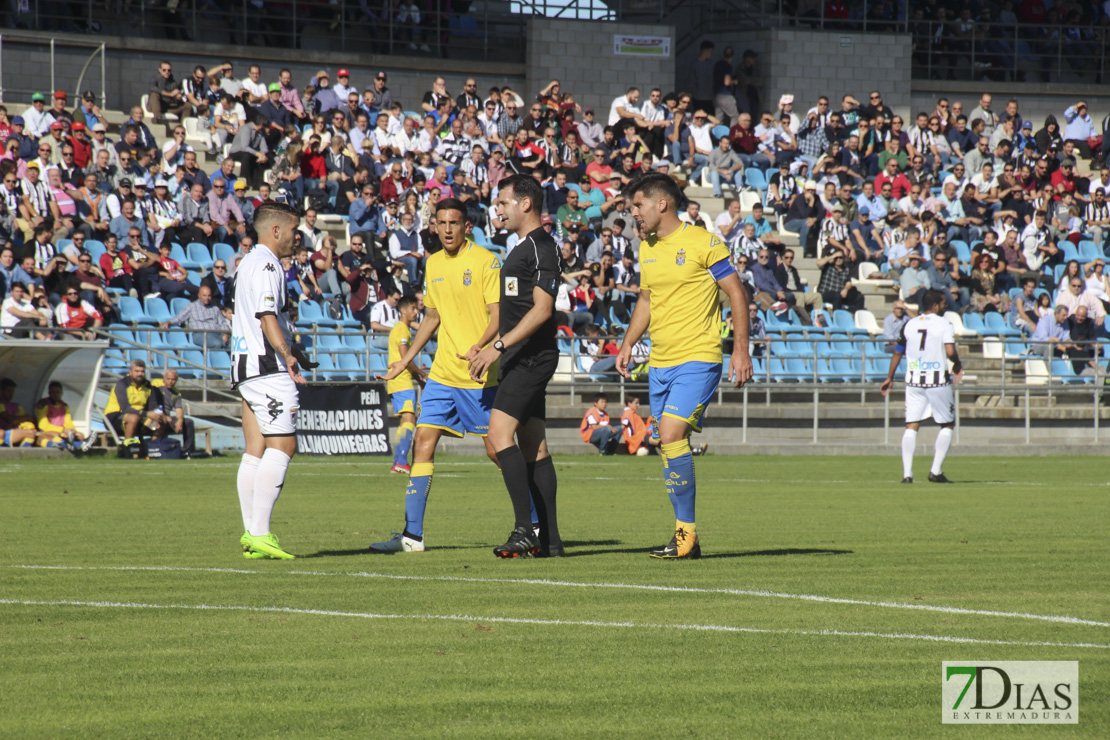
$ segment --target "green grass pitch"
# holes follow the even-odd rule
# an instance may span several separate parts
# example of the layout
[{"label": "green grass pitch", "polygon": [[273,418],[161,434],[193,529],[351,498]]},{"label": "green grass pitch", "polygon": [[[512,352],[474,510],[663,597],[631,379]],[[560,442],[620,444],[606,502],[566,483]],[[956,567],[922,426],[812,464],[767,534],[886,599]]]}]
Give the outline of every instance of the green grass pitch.
[{"label": "green grass pitch", "polygon": [[[248,561],[241,557],[235,457],[188,463],[87,460],[0,462],[0,737],[629,737],[1105,737],[1110,723],[1110,492],[1101,459],[950,458],[945,471],[958,485],[900,484],[900,461],[892,457],[699,457],[698,529],[705,555],[699,562],[654,562],[645,552],[668,541],[674,521],[656,459],[580,457],[558,459],[560,520],[569,558],[499,561],[490,552],[511,531],[511,507],[496,469],[485,459],[451,458],[438,461],[428,509],[426,554],[374,555],[365,548],[403,526],[404,479],[388,473],[388,460],[296,458],[272,524],[294,561]],[[1080,724],[1035,728],[1017,725],[972,728],[941,725],[941,663],[945,660],[1079,660]],[[918,479],[924,480],[928,461],[918,458]]]}]

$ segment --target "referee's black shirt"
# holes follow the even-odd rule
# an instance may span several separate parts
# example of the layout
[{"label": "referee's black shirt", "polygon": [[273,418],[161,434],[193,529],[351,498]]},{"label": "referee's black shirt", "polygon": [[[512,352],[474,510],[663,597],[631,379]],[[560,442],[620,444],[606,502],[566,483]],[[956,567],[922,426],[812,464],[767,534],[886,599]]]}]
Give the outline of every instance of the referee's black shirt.
[{"label": "referee's black shirt", "polygon": [[[534,305],[533,288],[538,286],[553,297],[557,295],[560,279],[559,260],[560,256],[556,241],[542,228],[538,228],[519,241],[507,257],[501,269],[501,288],[499,329],[502,338],[517,325]],[[514,364],[522,359],[533,357],[544,352],[557,352],[555,319],[553,314],[544,324],[525,341],[507,348],[501,360],[502,369]]]}]

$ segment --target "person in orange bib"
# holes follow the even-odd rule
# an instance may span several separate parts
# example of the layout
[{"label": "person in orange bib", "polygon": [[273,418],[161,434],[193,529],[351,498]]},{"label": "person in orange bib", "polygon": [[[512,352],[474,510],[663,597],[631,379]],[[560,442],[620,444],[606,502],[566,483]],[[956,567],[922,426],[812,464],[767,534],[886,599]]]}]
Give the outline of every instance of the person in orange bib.
[{"label": "person in orange bib", "polygon": [[600,454],[607,455],[614,454],[621,437],[620,431],[611,426],[609,416],[606,411],[608,400],[605,393],[597,393],[594,404],[587,410],[580,424],[580,435],[585,442],[598,448]]},{"label": "person in orange bib", "polygon": [[[628,455],[643,455],[650,454],[650,445],[645,443],[645,439],[649,436],[651,429],[648,423],[639,415],[638,410],[640,403],[639,398],[635,396],[630,396],[621,417],[621,443],[627,447]],[[643,452],[639,452],[642,448]]]}]

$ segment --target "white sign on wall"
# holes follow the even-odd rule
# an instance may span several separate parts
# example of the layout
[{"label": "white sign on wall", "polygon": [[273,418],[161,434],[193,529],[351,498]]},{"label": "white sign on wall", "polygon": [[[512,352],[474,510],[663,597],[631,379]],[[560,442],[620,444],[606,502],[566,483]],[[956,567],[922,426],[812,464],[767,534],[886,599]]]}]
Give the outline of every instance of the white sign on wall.
[{"label": "white sign on wall", "polygon": [[668,57],[671,55],[671,37],[644,36],[613,34],[614,48],[613,53],[617,55],[630,55]]}]

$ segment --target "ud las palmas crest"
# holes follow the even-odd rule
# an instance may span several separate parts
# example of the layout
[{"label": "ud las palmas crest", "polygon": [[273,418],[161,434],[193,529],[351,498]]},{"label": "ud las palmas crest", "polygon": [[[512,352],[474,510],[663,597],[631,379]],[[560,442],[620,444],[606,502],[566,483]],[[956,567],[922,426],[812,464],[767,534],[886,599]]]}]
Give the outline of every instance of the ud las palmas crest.
[{"label": "ud las palmas crest", "polygon": [[468,269],[463,272],[463,285],[467,286],[471,285],[472,277],[472,271]]},{"label": "ud las palmas crest", "polygon": [[686,258],[686,251],[683,249],[679,249],[676,255],[676,265],[680,266],[684,265]]}]

